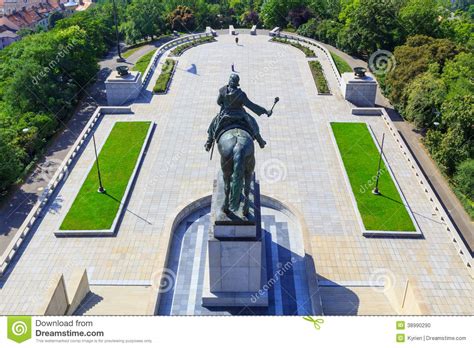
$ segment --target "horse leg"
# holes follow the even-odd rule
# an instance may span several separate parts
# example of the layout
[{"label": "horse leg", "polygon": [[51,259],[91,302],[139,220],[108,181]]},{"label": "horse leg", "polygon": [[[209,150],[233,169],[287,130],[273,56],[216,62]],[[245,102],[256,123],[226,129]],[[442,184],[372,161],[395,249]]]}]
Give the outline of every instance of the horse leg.
[{"label": "horse leg", "polygon": [[235,139],[228,139],[227,141],[223,141],[218,144],[219,151],[221,155],[221,168],[223,177],[225,198],[222,207],[222,211],[227,214],[230,212],[229,205],[230,200],[231,184],[231,178],[233,167],[233,149],[236,143]]},{"label": "horse leg", "polygon": [[253,153],[247,158],[247,162],[245,170],[245,176],[244,181],[245,179],[244,188],[244,203],[243,212],[244,216],[248,216],[249,214],[250,205],[250,201],[249,197],[250,193],[252,178],[255,166],[255,158]]},{"label": "horse leg", "polygon": [[233,161],[233,166],[230,185],[230,209],[235,212],[239,210],[241,199],[242,192],[244,171],[245,161],[245,157],[243,151],[243,146],[239,141],[234,148],[232,163]]},{"label": "horse leg", "polygon": [[230,189],[231,173],[229,172],[225,173],[223,173],[224,184],[224,188],[225,196],[224,201],[222,207],[222,211],[227,214],[230,213],[229,204]]}]

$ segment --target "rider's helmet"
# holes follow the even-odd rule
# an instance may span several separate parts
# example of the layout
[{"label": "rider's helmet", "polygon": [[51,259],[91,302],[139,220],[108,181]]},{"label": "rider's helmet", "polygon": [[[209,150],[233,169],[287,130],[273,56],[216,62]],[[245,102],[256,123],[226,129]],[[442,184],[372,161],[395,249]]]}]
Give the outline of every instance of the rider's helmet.
[{"label": "rider's helmet", "polygon": [[235,87],[239,86],[239,84],[240,78],[238,74],[232,73],[229,78],[229,83],[227,84],[231,87]]}]

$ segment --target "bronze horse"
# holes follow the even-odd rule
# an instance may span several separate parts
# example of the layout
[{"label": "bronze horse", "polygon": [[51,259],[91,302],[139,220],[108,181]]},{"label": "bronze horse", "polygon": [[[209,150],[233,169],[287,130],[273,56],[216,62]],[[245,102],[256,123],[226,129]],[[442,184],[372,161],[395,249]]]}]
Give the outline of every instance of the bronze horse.
[{"label": "bronze horse", "polygon": [[241,218],[245,219],[248,215],[250,206],[249,198],[252,176],[255,167],[254,140],[258,142],[261,148],[265,147],[266,143],[261,136],[258,125],[254,118],[245,111],[244,106],[248,108],[258,115],[266,114],[270,117],[279,98],[275,98],[272,108],[268,110],[250,101],[245,93],[239,87],[239,75],[231,74],[228,84],[220,89],[217,103],[221,106],[221,110],[211,123],[208,130],[208,139],[205,145],[206,151],[212,150],[215,142],[217,142],[219,152],[221,156],[221,167],[224,181],[225,199],[221,210],[228,215],[232,212],[238,214],[242,200],[242,191],[244,201]]}]

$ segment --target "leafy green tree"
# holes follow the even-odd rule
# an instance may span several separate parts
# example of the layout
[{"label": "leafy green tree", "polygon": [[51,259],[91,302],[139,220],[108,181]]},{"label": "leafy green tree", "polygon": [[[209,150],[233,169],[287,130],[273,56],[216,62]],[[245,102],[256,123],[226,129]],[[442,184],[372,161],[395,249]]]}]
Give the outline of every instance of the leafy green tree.
[{"label": "leafy green tree", "polygon": [[466,160],[459,164],[456,175],[454,176],[454,180],[459,190],[464,194],[472,201],[474,201],[474,159],[471,158]]},{"label": "leafy green tree", "polygon": [[261,13],[261,17],[263,21],[263,25],[267,28],[275,27],[278,26],[282,28],[286,27],[287,22],[286,17],[288,12],[288,8],[283,1],[275,0],[266,0],[262,6]]},{"label": "leafy green tree", "polygon": [[410,84],[407,89],[407,104],[404,111],[405,118],[414,122],[417,127],[421,128],[432,127],[433,123],[439,115],[439,110],[446,94],[446,87],[442,80],[437,76],[429,72],[427,72],[416,77]]},{"label": "leafy green tree", "polygon": [[311,18],[305,23],[300,26],[297,31],[298,34],[307,37],[312,38],[316,38],[316,32],[318,28],[318,20],[315,18]]},{"label": "leafy green tree", "polygon": [[474,53],[461,52],[451,60],[447,61],[443,69],[442,78],[448,89],[447,99],[466,94],[474,94]]},{"label": "leafy green tree", "polygon": [[127,42],[135,42],[144,39],[153,38],[160,35],[164,32],[165,25],[163,17],[164,9],[163,3],[159,0],[135,0],[126,7],[126,21],[121,26],[121,27],[125,34]]},{"label": "leafy green tree", "polygon": [[283,28],[287,27],[288,21],[287,19],[290,9],[294,9],[305,5],[305,0],[289,0],[285,1],[277,0],[265,0],[262,5],[260,14],[265,28],[272,28],[277,26]]},{"label": "leafy green tree", "polygon": [[405,90],[409,83],[417,76],[422,73],[426,72],[433,63],[437,64],[440,71],[443,67],[445,62],[455,56],[458,52],[456,45],[448,39],[436,39],[421,35],[417,35],[408,38],[404,45],[396,47],[394,54],[396,64],[395,68],[388,73],[385,81],[389,98],[393,104],[402,109],[406,104],[406,95]]},{"label": "leafy green tree", "polygon": [[[457,43],[465,46],[471,50],[474,50],[474,24],[473,19],[468,12],[458,11],[451,15],[447,16],[441,21],[440,26],[441,36],[449,39]],[[474,4],[473,7],[474,10]]]},{"label": "leafy green tree", "polygon": [[424,140],[424,142],[435,160],[447,175],[452,176],[456,171],[458,164],[469,158],[472,158],[474,154],[474,130],[472,125],[474,124],[474,95],[464,95],[446,101],[441,107],[442,123],[440,129],[429,130]]},{"label": "leafy green tree", "polygon": [[0,192],[6,189],[18,179],[24,169],[24,165],[22,163],[25,153],[17,146],[13,143],[14,135],[12,130],[0,127]]},{"label": "leafy green tree", "polygon": [[391,51],[397,44],[401,43],[402,36],[401,35],[400,25],[397,18],[399,7],[395,1],[389,0],[354,0],[346,5],[341,12],[339,19],[345,23],[344,34],[344,40],[339,42],[339,46],[351,53],[357,53],[367,57],[378,49],[383,49]]},{"label": "leafy green tree", "polygon": [[404,6],[400,9],[399,16],[402,30],[404,30],[407,36],[419,34],[433,36],[438,36],[439,26],[440,23],[439,18],[444,12],[442,7],[438,5],[438,0],[408,0]]}]

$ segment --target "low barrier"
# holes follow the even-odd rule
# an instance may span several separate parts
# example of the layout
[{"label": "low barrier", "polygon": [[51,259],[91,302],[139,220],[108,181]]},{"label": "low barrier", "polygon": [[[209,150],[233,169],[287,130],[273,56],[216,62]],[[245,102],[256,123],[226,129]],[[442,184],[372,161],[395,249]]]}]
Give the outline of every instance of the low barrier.
[{"label": "low barrier", "polygon": [[132,112],[130,107],[98,107],[94,113],[67,155],[61,164],[38,200],[33,207],[23,223],[16,232],[5,251],[0,257],[0,278],[4,275],[9,265],[25,240],[33,228],[35,223],[42,215],[46,209],[47,204],[62,182],[66,179],[69,172],[78,156],[83,149],[87,140],[92,133],[94,127],[101,117],[107,114],[128,114]]}]

